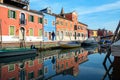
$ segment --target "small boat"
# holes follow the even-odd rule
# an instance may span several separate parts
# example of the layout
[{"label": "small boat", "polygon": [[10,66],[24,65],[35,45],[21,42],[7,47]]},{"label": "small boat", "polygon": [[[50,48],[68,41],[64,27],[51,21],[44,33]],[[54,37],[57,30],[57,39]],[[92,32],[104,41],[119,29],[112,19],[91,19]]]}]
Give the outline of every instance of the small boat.
[{"label": "small boat", "polygon": [[88,38],[87,40],[83,41],[81,45],[84,46],[90,46],[97,45],[99,43],[93,38]]},{"label": "small boat", "polygon": [[5,57],[16,56],[30,54],[36,54],[37,52],[37,50],[35,49],[7,49],[9,50],[5,49],[6,50],[2,49],[4,50],[0,50],[0,57]]},{"label": "small boat", "polygon": [[119,40],[115,42],[111,45],[111,52],[113,56],[117,56],[120,57],[120,40]]},{"label": "small boat", "polygon": [[1,57],[0,59],[0,63],[7,63],[13,62],[17,63],[15,62],[20,62],[28,60],[34,60],[37,55],[38,54],[32,54],[28,55],[23,55],[15,56],[5,57]]},{"label": "small boat", "polygon": [[61,41],[57,44],[59,44],[61,48],[71,48],[80,47],[81,45],[82,44],[78,41],[73,41],[67,42]]},{"label": "small boat", "polygon": [[111,46],[112,42],[111,40],[100,40],[100,42],[99,43],[101,48],[106,48],[110,46]]}]

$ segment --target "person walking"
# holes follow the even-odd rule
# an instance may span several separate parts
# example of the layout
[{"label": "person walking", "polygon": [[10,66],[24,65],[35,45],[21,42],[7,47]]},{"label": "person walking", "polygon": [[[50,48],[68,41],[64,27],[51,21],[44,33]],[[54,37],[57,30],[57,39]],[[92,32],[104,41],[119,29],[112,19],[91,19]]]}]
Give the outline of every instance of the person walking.
[{"label": "person walking", "polygon": [[52,35],[52,41],[54,41],[55,34],[53,30]]}]

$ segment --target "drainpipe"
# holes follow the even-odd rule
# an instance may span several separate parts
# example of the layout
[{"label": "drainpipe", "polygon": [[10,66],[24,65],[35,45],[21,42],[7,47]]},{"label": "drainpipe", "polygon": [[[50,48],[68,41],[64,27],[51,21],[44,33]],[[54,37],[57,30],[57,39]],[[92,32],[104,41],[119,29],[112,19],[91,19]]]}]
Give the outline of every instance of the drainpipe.
[{"label": "drainpipe", "polygon": [[0,49],[2,49],[2,29],[1,24],[2,20],[0,18]]}]

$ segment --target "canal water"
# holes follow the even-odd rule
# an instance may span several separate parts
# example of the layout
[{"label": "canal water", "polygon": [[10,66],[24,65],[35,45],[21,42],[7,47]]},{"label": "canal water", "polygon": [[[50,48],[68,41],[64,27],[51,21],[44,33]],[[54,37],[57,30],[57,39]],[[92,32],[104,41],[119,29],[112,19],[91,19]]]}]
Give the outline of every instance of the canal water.
[{"label": "canal water", "polygon": [[[39,52],[38,54],[25,55],[13,57],[10,57],[0,58],[0,80],[101,80],[103,77],[105,73],[105,70],[103,65],[103,61],[105,57],[106,53],[106,51],[105,49],[101,50],[97,47],[86,47],[84,48],[80,47],[82,48],[67,49],[51,50]],[[109,80],[108,76],[107,78],[106,76],[105,80]],[[111,63],[107,63],[108,67],[110,64]],[[111,56],[112,61],[113,60],[113,56]]]}]

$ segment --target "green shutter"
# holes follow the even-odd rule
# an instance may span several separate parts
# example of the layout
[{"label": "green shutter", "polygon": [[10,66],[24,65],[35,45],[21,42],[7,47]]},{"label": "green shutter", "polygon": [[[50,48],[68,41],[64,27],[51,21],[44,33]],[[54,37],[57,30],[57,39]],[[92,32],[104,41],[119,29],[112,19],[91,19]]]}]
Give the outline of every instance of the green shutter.
[{"label": "green shutter", "polygon": [[41,17],[40,19],[40,23],[43,23],[43,19]]},{"label": "green shutter", "polygon": [[38,23],[40,23],[40,18],[38,16]]},{"label": "green shutter", "polygon": [[28,15],[28,21],[30,21],[30,15]]},{"label": "green shutter", "polygon": [[32,16],[32,22],[34,22],[34,16]]},{"label": "green shutter", "polygon": [[16,10],[14,15],[15,17],[16,20]]},{"label": "green shutter", "polygon": [[39,36],[42,36],[42,29],[39,29]]},{"label": "green shutter", "polygon": [[14,35],[14,26],[10,26],[10,35]]},{"label": "green shutter", "polygon": [[8,10],[8,18],[12,17],[11,16],[11,10]]}]

